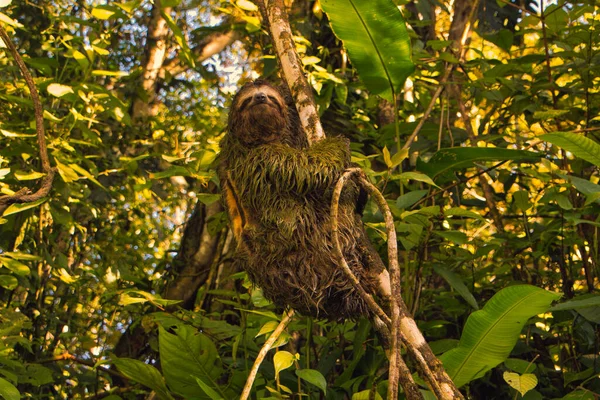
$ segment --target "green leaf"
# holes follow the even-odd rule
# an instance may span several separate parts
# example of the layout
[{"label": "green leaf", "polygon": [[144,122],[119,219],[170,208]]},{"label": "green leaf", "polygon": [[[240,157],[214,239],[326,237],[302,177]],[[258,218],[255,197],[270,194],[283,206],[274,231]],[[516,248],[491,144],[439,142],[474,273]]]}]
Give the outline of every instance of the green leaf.
[{"label": "green leaf", "polygon": [[312,369],[302,369],[300,370],[296,370],[296,375],[302,379],[316,386],[326,394],[327,384],[326,380],[323,375],[319,371]]},{"label": "green leaf", "polygon": [[351,400],[368,400],[373,399],[372,394],[374,394],[374,400],[383,400],[383,399],[380,394],[376,391],[372,393],[372,389],[368,389],[353,394]]},{"label": "green leaf", "polygon": [[167,382],[174,392],[185,398],[204,396],[205,389],[198,386],[197,378],[207,385],[221,397],[226,399],[234,397],[224,394],[221,387],[217,382],[223,372],[215,344],[205,335],[188,325],[179,325],[173,328],[173,334],[159,326],[159,350],[161,358],[162,369]]},{"label": "green leaf", "polygon": [[198,193],[197,196],[198,200],[204,204],[207,205],[213,204],[215,202],[220,200],[222,195],[218,194],[202,193]]},{"label": "green leaf", "polygon": [[464,283],[461,277],[453,272],[440,265],[434,265],[433,267],[434,271],[444,278],[457,293],[472,307],[476,310],[480,309],[476,300]]},{"label": "green leaf", "polygon": [[520,210],[524,212],[530,208],[531,208],[531,204],[529,201],[529,195],[527,191],[523,190],[520,190],[513,193],[513,200],[516,207]]},{"label": "green leaf", "polygon": [[223,397],[221,396],[214,390],[208,385],[201,380],[200,378],[196,377],[195,379],[200,387],[211,399],[212,400],[223,400]]},{"label": "green leaf", "polygon": [[125,358],[113,358],[113,363],[123,375],[130,379],[143,385],[155,391],[161,399],[166,399],[171,400],[174,398],[170,395],[163,378],[158,370],[154,367],[138,360]]},{"label": "green leaf", "polygon": [[405,209],[413,205],[427,194],[429,190],[418,190],[416,191],[412,191],[405,194],[397,198],[396,202],[396,206],[400,209]]},{"label": "green leaf", "polygon": [[276,377],[281,371],[290,367],[297,358],[294,354],[286,351],[279,351],[274,355],[273,360],[275,371]]},{"label": "green leaf", "polygon": [[600,167],[600,144],[582,135],[568,132],[558,132],[542,135],[538,138],[542,140],[547,141],[570,152],[577,157],[581,158],[599,167]]},{"label": "green leaf", "polygon": [[162,12],[162,16],[173,33],[173,36],[180,47],[181,51],[179,52],[180,56],[187,65],[192,68],[195,68],[195,61],[186,39],[182,30],[172,18],[168,13]]},{"label": "green leaf", "polygon": [[552,312],[557,311],[568,310],[584,308],[591,307],[600,307],[600,296],[594,296],[589,298],[581,299],[576,299],[567,301],[556,305],[548,310]]},{"label": "green leaf", "polygon": [[48,93],[56,97],[61,97],[65,95],[70,93],[74,93],[73,89],[69,86],[55,83],[51,83],[53,84],[48,85],[47,89]]},{"label": "green leaf", "polygon": [[453,207],[444,211],[444,214],[446,218],[454,216],[459,217],[473,218],[476,219],[480,220],[484,220],[484,218],[479,214],[475,212],[461,208],[462,207]]},{"label": "green leaf", "polygon": [[382,151],[385,164],[389,168],[387,169],[392,168],[392,162],[390,153],[386,146],[384,146],[383,151]]},{"label": "green leaf", "polygon": [[461,337],[459,346],[445,353],[440,357],[448,373],[458,387],[484,375],[487,371],[506,360],[517,341],[521,331],[528,319],[547,310],[551,302],[561,297],[561,295],[528,285],[517,285],[503,289],[491,298],[482,309],[471,314],[466,323]]},{"label": "green leaf", "polygon": [[395,178],[397,178],[403,181],[413,180],[423,182],[433,186],[439,187],[440,186],[436,185],[430,177],[422,173],[412,171],[414,172],[405,172],[396,176]]},{"label": "green leaf", "polygon": [[95,7],[96,8],[93,8],[91,13],[93,17],[103,20],[111,19],[110,18],[116,13],[114,11],[107,9]]},{"label": "green leaf", "polygon": [[395,95],[399,93],[402,88],[407,77],[412,73],[414,66],[411,60],[410,40],[402,14],[392,0],[321,0],[321,4],[324,10],[328,15],[333,31],[343,42],[348,52],[353,65],[357,70],[360,77],[372,94],[379,95],[392,103]]},{"label": "green leaf", "polygon": [[14,174],[15,178],[21,181],[28,180],[33,180],[38,179],[45,176],[47,174],[33,171],[29,172],[21,171],[15,171]]},{"label": "green leaf", "polygon": [[33,202],[20,204],[13,204],[6,209],[3,215],[5,217],[9,215],[14,214],[30,209],[34,208],[47,201],[49,197],[44,197],[44,198],[37,200]]},{"label": "green leaf", "polygon": [[466,244],[468,242],[468,238],[466,234],[464,232],[456,231],[434,231],[435,234],[458,245]]},{"label": "green leaf", "polygon": [[[22,28],[23,26],[22,24],[15,20],[9,17],[5,14],[0,12],[0,22],[4,23],[10,26],[17,28]],[[2,40],[0,38],[0,48],[4,47]]]},{"label": "green leaf", "polygon": [[417,169],[431,177],[435,177],[443,173],[473,166],[475,162],[512,160],[524,162],[536,162],[542,155],[538,153],[520,150],[496,148],[464,147],[450,148],[442,149],[436,152],[427,163],[420,161],[418,162]]},{"label": "green leaf", "polygon": [[520,375],[516,373],[505,371],[503,375],[504,380],[512,387],[521,393],[522,397],[529,391],[536,387],[538,382],[537,377],[533,374],[526,374]]},{"label": "green leaf", "polygon": [[1,265],[9,269],[14,273],[20,276],[25,276],[30,274],[30,268],[26,265],[18,261],[8,257],[0,256],[0,265]]},{"label": "green leaf", "polygon": [[0,275],[0,286],[5,288],[6,289],[11,290],[15,289],[18,285],[18,281],[14,276],[8,275]]},{"label": "green leaf", "polygon": [[110,76],[121,77],[128,76],[129,72],[124,71],[120,71],[100,70],[93,70],[91,75],[98,76]]},{"label": "green leaf", "polygon": [[256,335],[255,337],[258,337],[274,331],[279,324],[277,321],[269,321],[264,324]]},{"label": "green leaf", "polygon": [[8,381],[2,378],[0,378],[0,397],[4,398],[6,400],[20,400],[21,397],[20,393],[15,386]]}]

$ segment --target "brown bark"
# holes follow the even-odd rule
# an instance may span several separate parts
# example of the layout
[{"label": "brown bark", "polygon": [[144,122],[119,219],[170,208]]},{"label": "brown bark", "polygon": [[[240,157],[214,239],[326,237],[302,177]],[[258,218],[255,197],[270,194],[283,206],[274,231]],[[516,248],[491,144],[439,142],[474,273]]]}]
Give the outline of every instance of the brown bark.
[{"label": "brown bark", "polygon": [[[209,35],[191,50],[194,56],[194,61],[197,63],[201,63],[214,55],[219,53],[233,43],[241,38],[241,34],[237,31],[233,30],[223,32],[219,32]],[[173,57],[165,62],[163,67],[161,70],[159,75],[161,79],[165,79],[167,73],[172,76],[176,76],[186,71],[189,67],[183,63],[179,57]]]},{"label": "brown bark", "polygon": [[263,13],[263,19],[268,26],[280,63],[284,78],[293,96],[300,118],[302,126],[307,135],[309,143],[324,139],[325,135],[318,115],[310,86],[303,71],[302,65],[296,52],[291,29],[285,7],[282,0],[263,0],[261,10]]},{"label": "brown bark", "polygon": [[162,8],[160,0],[155,0],[152,10],[151,19],[148,27],[148,31],[146,43],[146,59],[143,66],[143,70],[141,82],[142,97],[136,97],[133,103],[132,113],[132,117],[134,121],[150,116],[153,112],[152,105],[156,98],[156,86],[159,75],[164,62],[167,49],[167,38],[169,31],[167,23],[162,14],[168,14],[172,11],[171,7]]},{"label": "brown bark", "polygon": [[206,282],[217,255],[218,244],[222,234],[212,235],[208,232],[206,221],[217,213],[222,211],[222,206],[220,202],[216,202],[208,206],[198,202],[185,227],[180,249],[173,263],[173,273],[177,276],[167,287],[163,294],[163,298],[171,300],[180,300],[183,308],[189,309],[193,306],[199,287]]}]

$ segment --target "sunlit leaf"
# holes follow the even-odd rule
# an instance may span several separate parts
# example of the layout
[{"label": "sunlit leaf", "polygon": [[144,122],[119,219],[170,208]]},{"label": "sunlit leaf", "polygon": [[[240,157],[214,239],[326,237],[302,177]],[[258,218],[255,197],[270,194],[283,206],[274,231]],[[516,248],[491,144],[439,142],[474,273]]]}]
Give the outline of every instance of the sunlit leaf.
[{"label": "sunlit leaf", "polygon": [[46,174],[44,173],[32,171],[33,172],[15,171],[14,174],[15,178],[21,181],[38,179],[45,176]]},{"label": "sunlit leaf", "polygon": [[70,93],[74,93],[73,89],[69,86],[61,84],[53,83],[49,85],[48,85],[47,89],[48,93],[56,97],[61,97],[65,95]]},{"label": "sunlit leaf", "polygon": [[536,375],[532,374],[526,374],[520,375],[516,373],[505,371],[503,375],[504,380],[512,387],[518,391],[523,396],[529,391],[536,387],[538,382]]},{"label": "sunlit leaf", "polygon": [[93,70],[91,75],[100,76],[110,76],[121,77],[128,76],[130,72],[124,71],[119,71],[99,70]]},{"label": "sunlit leaf", "polygon": [[395,178],[399,179],[403,181],[413,180],[423,182],[433,186],[439,187],[440,186],[436,185],[430,177],[422,173],[413,171],[409,171],[411,172],[405,172],[395,176]]},{"label": "sunlit leaf", "polygon": [[0,378],[0,397],[4,398],[6,400],[20,400],[21,396],[20,392],[18,390],[13,384],[6,380],[2,378]]},{"label": "sunlit leaf", "polygon": [[108,9],[100,8],[97,7],[93,8],[91,13],[94,17],[102,20],[106,20],[113,16],[115,12]]},{"label": "sunlit leaf", "polygon": [[258,7],[255,4],[248,0],[237,0],[236,3],[237,6],[244,10],[249,11],[258,11]]},{"label": "sunlit leaf", "polygon": [[[21,28],[24,26],[21,24],[17,21],[11,18],[5,14],[1,12],[0,13],[0,23],[4,23],[10,26],[17,28]],[[1,38],[0,41],[1,43]]]},{"label": "sunlit leaf", "polygon": [[6,7],[11,4],[12,0],[0,0],[0,8]]},{"label": "sunlit leaf", "polygon": [[260,337],[258,336],[264,335],[271,332],[275,330],[279,323],[276,321],[268,321],[268,322],[264,324],[256,335],[255,337]]},{"label": "sunlit leaf", "polygon": [[577,157],[581,158],[599,167],[600,167],[600,144],[580,134],[565,132],[556,132],[554,133],[545,134],[538,137],[541,139],[549,142],[570,152]]},{"label": "sunlit leaf", "polygon": [[298,356],[286,351],[279,351],[274,355],[273,360],[275,371],[276,377],[283,370],[288,368],[293,365],[294,361],[297,360],[297,357]]},{"label": "sunlit leaf", "polygon": [[47,201],[49,199],[46,197],[41,199],[40,199],[33,202],[27,203],[18,204],[16,203],[9,206],[5,211],[3,215],[5,217],[9,215],[15,214],[26,210],[34,208]]},{"label": "sunlit leaf", "polygon": [[30,268],[26,265],[14,259],[8,257],[0,256],[0,264],[10,270],[17,275],[22,276],[26,276],[30,274]]}]

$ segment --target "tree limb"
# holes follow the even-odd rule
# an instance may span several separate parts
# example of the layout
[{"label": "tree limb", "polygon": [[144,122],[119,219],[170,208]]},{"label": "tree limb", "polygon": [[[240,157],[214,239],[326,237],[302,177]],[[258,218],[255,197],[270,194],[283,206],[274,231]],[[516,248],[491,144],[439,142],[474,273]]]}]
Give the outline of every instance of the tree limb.
[{"label": "tree limb", "polygon": [[50,164],[48,155],[44,129],[43,116],[43,108],[33,78],[18,51],[5,30],[0,24],[0,37],[15,60],[28,86],[34,107],[37,139],[39,150],[39,155],[42,165],[42,169],[46,174],[42,181],[40,187],[35,193],[31,193],[30,189],[26,188],[22,188],[13,195],[0,197],[0,217],[9,205],[16,203],[27,203],[35,201],[47,196],[52,187],[53,179],[56,171]]},{"label": "tree limb", "polygon": [[242,393],[239,400],[246,400],[248,399],[255,379],[261,364],[269,350],[290,322],[294,314],[294,310],[290,309],[264,344],[259,352],[248,377]]},{"label": "tree limb", "polygon": [[302,64],[296,52],[291,29],[288,19],[283,0],[263,0],[265,7],[260,7],[264,12],[263,19],[266,23],[269,29],[278,57],[280,61],[284,79],[286,81],[294,99],[300,118],[302,126],[307,135],[309,145],[326,137],[318,115],[313,97],[311,88],[303,72]]}]

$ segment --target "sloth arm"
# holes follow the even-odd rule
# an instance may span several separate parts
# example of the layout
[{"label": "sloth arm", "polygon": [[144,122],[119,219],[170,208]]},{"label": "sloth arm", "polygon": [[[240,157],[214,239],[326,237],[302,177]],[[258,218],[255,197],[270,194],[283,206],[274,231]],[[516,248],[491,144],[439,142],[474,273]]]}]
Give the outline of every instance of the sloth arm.
[{"label": "sloth arm", "polygon": [[269,144],[260,146],[254,149],[250,155],[249,164],[255,167],[255,179],[275,186],[276,190],[284,192],[293,192],[304,194],[316,190],[323,190],[333,187],[341,174],[350,164],[350,156],[349,141],[342,137],[330,137],[317,142],[307,149],[296,149],[283,144]]}]

